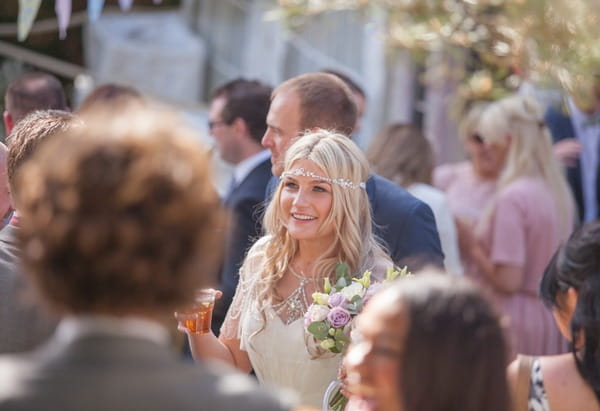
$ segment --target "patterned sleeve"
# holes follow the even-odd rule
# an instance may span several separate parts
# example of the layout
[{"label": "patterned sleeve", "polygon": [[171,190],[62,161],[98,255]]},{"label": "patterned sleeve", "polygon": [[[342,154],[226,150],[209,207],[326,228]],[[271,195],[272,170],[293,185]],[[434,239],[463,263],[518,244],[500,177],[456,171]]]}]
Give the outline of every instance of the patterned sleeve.
[{"label": "patterned sleeve", "polygon": [[257,295],[256,285],[263,267],[264,259],[264,250],[267,242],[267,238],[263,237],[256,242],[250,249],[240,270],[239,280],[236,291],[220,331],[220,335],[227,339],[234,340],[241,340],[244,315],[250,312],[251,304],[256,301]]}]

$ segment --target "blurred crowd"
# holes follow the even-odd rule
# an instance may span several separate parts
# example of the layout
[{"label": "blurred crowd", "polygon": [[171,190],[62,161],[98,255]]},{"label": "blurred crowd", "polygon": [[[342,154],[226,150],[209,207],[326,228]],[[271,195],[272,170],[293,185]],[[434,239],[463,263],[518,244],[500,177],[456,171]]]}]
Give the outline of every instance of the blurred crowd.
[{"label": "blurred crowd", "polygon": [[[327,409],[332,385],[348,399],[345,410],[600,410],[600,253],[599,190],[600,84],[593,105],[566,96],[561,107],[547,106],[517,93],[494,102],[474,104],[460,120],[460,138],[468,160],[436,167],[436,149],[417,124],[384,124],[364,153],[352,139],[369,101],[359,84],[335,69],[295,76],[274,88],[257,80],[232,79],[211,94],[208,128],[217,150],[206,150],[181,114],[130,87],[114,84],[100,85],[73,111],[58,80],[45,72],[29,72],[12,81],[5,94],[6,145],[0,145],[0,410],[62,409],[67,410],[282,410]],[[211,289],[216,298],[209,328],[200,332],[185,322],[199,289]],[[375,292],[349,294],[338,274],[341,263],[353,276],[382,286]],[[228,187],[216,187],[210,169],[214,154],[234,167]],[[413,274],[386,282],[395,267],[406,267]],[[344,328],[318,330],[313,324],[341,323]]]}]

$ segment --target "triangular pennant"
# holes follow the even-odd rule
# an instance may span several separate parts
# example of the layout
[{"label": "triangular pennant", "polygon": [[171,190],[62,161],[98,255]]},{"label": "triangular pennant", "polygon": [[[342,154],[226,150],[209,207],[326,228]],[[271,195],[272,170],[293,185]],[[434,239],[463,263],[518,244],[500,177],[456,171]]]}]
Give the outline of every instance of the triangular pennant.
[{"label": "triangular pennant", "polygon": [[39,8],[42,0],[19,0],[18,28],[18,40],[23,41],[27,38],[37,14]]},{"label": "triangular pennant", "polygon": [[102,11],[104,4],[104,0],[88,0],[87,2],[87,6],[88,18],[90,22],[93,22],[98,20],[102,12]]},{"label": "triangular pennant", "polygon": [[132,6],[133,0],[119,0],[119,4],[122,10],[124,11],[128,11],[130,10]]},{"label": "triangular pennant", "polygon": [[59,37],[61,40],[66,38],[68,25],[70,20],[72,8],[72,0],[55,0],[55,11],[57,15],[59,30]]}]

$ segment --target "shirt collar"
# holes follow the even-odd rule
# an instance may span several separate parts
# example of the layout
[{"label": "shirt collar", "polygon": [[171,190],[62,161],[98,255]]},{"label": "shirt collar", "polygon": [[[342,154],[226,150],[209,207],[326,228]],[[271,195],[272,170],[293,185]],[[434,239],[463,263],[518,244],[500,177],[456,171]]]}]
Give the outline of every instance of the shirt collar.
[{"label": "shirt collar", "polygon": [[270,158],[270,150],[264,150],[251,156],[238,163],[234,169],[233,174],[234,179],[237,184],[241,183],[252,171],[255,168],[261,163],[266,160]]},{"label": "shirt collar", "polygon": [[132,316],[123,317],[119,317],[99,315],[79,315],[75,316],[68,316],[61,320],[57,328],[56,337],[67,344],[87,336],[98,335],[121,337],[138,338],[148,340],[156,343],[160,345],[168,345],[169,341],[169,334],[165,327],[156,322],[145,318]]},{"label": "shirt collar", "polygon": [[596,126],[600,125],[600,112],[595,112],[591,114],[588,114],[580,110],[575,103],[572,98],[568,98],[567,103],[571,114],[571,118],[574,124],[579,127]]}]

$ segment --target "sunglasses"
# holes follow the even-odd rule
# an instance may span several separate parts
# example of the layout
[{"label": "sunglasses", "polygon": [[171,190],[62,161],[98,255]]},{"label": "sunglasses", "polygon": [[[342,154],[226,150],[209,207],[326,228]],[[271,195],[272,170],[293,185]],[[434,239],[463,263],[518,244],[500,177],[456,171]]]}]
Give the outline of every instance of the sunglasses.
[{"label": "sunglasses", "polygon": [[479,134],[475,133],[469,137],[470,140],[477,144],[481,144],[480,145],[484,144],[484,140],[483,139]]}]

